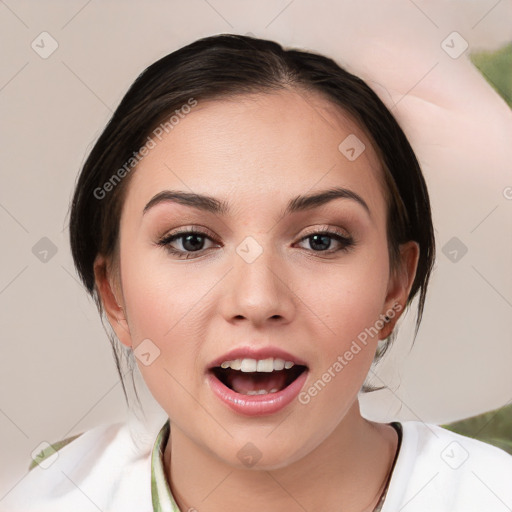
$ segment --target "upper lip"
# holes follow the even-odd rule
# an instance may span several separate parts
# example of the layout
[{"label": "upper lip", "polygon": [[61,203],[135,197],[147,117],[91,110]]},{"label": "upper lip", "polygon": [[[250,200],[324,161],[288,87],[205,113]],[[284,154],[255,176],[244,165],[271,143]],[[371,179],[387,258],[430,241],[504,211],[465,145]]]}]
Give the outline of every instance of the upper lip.
[{"label": "upper lip", "polygon": [[235,348],[213,360],[208,366],[208,370],[219,366],[225,361],[231,361],[237,359],[243,359],[247,358],[259,360],[270,358],[278,358],[295,363],[297,365],[307,366],[307,364],[300,358],[280,348],[272,346],[260,347],[256,348],[251,346],[244,346]]}]

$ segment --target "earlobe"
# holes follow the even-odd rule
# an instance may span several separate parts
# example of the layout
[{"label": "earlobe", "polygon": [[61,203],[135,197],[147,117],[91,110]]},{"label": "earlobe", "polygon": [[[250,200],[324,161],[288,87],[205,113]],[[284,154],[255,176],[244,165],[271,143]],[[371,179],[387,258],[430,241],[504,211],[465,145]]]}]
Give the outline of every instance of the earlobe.
[{"label": "earlobe", "polygon": [[117,296],[121,295],[115,284],[116,276],[110,274],[106,259],[102,256],[98,255],[94,263],[94,270],[96,286],[102,305],[109,322],[117,337],[125,346],[132,347],[131,337],[122,300],[118,300]]},{"label": "earlobe", "polygon": [[385,304],[385,310],[381,313],[390,319],[386,322],[379,335],[379,339],[385,339],[391,335],[399,318],[405,309],[407,302],[416,274],[419,258],[420,247],[418,243],[414,241],[410,241],[400,246],[400,261],[398,267],[390,277]]}]

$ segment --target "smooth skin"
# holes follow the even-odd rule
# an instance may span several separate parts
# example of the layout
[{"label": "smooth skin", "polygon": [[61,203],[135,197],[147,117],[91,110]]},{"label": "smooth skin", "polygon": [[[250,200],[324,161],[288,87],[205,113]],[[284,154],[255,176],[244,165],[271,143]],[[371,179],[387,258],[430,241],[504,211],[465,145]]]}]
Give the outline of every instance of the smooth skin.
[{"label": "smooth skin", "polygon": [[[136,361],[149,389],[171,420],[171,436],[164,453],[164,465],[172,492],[183,512],[192,507],[201,512],[233,511],[371,511],[376,504],[397,449],[397,434],[390,425],[371,422],[361,416],[357,397],[371,366],[378,340],[389,336],[400,314],[396,315],[307,405],[296,400],[277,413],[253,418],[234,412],[215,396],[207,383],[207,367],[214,359],[239,346],[277,346],[308,362],[307,390],[346,351],[361,332],[370,327],[395,304],[404,308],[417,268],[419,245],[412,241],[401,246],[401,265],[390,270],[386,232],[386,205],[381,164],[367,135],[347,114],[318,94],[289,88],[281,92],[252,94],[199,103],[141,162],[131,176],[122,210],[118,265],[112,265],[100,254],[95,261],[96,282],[109,320],[122,344],[134,349],[147,338],[159,348],[161,354],[148,366]],[[166,189],[209,195],[229,204],[229,213],[215,214],[171,201],[162,201],[143,212],[150,199]],[[289,199],[322,190],[341,186],[361,196],[370,212],[352,198],[337,198],[316,207],[282,216]],[[193,228],[207,233],[201,250],[193,252],[181,237],[170,245],[188,257],[181,259],[157,242],[171,232]],[[326,251],[308,237],[315,232],[334,231],[353,238],[354,244],[347,248],[333,237]],[[351,162],[337,148],[350,133],[365,143],[365,152]],[[235,249],[250,235],[264,251],[250,264],[238,255]],[[249,469],[236,455],[249,441],[258,448],[262,458]]]}]

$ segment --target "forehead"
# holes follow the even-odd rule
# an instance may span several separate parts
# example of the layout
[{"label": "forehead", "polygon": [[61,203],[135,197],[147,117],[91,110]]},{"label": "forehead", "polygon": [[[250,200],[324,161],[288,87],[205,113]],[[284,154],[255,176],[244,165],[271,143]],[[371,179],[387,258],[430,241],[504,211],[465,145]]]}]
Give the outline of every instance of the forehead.
[{"label": "forehead", "polygon": [[280,92],[249,94],[198,102],[161,140],[155,139],[155,145],[137,166],[133,173],[125,203],[142,203],[165,188],[219,196],[224,199],[255,202],[268,200],[268,195],[288,197],[312,190],[338,186],[348,187],[363,195],[371,208],[382,211],[385,207],[381,164],[366,133],[347,113],[319,94],[303,91],[288,90]]}]

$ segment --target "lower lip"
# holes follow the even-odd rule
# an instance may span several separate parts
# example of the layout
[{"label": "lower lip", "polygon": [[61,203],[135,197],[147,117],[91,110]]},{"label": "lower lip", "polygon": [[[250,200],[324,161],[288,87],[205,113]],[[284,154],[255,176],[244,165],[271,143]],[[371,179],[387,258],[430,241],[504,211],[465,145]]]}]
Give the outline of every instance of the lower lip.
[{"label": "lower lip", "polygon": [[273,414],[279,412],[292,402],[297,396],[304,385],[307,378],[308,371],[306,370],[289,385],[282,390],[274,393],[269,393],[265,395],[248,395],[237,393],[225,385],[210,372],[208,376],[209,384],[215,395],[235,412],[249,416],[259,416]]}]

